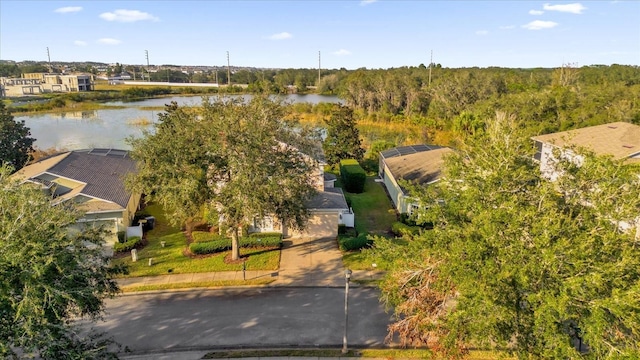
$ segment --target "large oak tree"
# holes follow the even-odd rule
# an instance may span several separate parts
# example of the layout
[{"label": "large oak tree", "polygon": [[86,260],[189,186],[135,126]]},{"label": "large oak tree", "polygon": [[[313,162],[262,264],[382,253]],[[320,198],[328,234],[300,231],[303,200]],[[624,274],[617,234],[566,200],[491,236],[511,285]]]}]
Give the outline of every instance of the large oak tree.
[{"label": "large oak tree", "polygon": [[390,327],[391,335],[398,335],[407,345],[428,345],[451,355],[459,355],[470,346],[510,349],[523,358],[638,357],[640,352],[640,245],[636,231],[640,205],[640,169],[632,164],[592,155],[583,149],[571,150],[585,157],[581,167],[564,158],[556,163],[560,176],[554,183],[545,179],[533,159],[532,141],[523,136],[514,118],[500,115],[495,120],[489,121],[485,132],[472,138],[455,154],[448,158],[442,180],[425,188],[412,189],[425,208],[418,212],[417,221],[430,223],[434,226],[406,248],[389,250],[385,254],[397,260],[382,286],[385,301],[394,306],[398,321]]},{"label": "large oak tree", "polygon": [[104,232],[100,229],[88,227],[72,235],[66,228],[74,224],[79,214],[63,204],[52,206],[50,198],[44,195],[38,187],[17,183],[10,178],[11,169],[2,165],[0,169],[0,274],[0,358],[32,357],[51,359],[83,359],[116,357],[110,351],[110,341],[80,328],[77,321],[81,319],[98,319],[104,310],[104,298],[116,295],[118,288],[114,276],[123,270],[109,266],[109,258],[102,250]]},{"label": "large oak tree", "polygon": [[129,186],[135,191],[147,194],[150,200],[161,204],[174,224],[185,225],[202,214],[203,208],[207,207],[217,214],[221,225],[230,229],[232,240],[232,256],[233,260],[239,259],[238,230],[252,221],[267,216],[274,216],[288,227],[301,229],[309,216],[305,204],[315,193],[314,183],[318,180],[317,165],[311,156],[315,152],[312,134],[294,120],[288,119],[282,105],[262,97],[256,97],[244,103],[241,99],[219,98],[214,101],[204,98],[202,108],[179,107],[175,104],[168,105],[165,113],[160,115],[154,132],[131,141],[133,149],[130,155],[140,163],[138,175],[129,179]]}]

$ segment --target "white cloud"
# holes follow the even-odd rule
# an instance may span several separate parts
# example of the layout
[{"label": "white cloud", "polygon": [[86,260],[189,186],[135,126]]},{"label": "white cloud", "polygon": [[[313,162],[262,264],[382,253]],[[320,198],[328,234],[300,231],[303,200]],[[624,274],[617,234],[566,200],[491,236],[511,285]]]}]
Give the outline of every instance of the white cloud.
[{"label": "white cloud", "polygon": [[335,55],[340,56],[350,55],[351,53],[351,52],[345,49],[341,49],[332,53]]},{"label": "white cloud", "polygon": [[117,39],[109,38],[102,38],[98,40],[98,43],[102,44],[111,45],[117,45],[121,43],[121,41]]},{"label": "white cloud", "polygon": [[549,11],[553,11],[566,12],[576,14],[582,14],[583,10],[584,10],[588,9],[581,4],[579,3],[573,3],[571,4],[563,4],[557,5],[545,4],[543,5],[543,9]]},{"label": "white cloud", "polygon": [[87,42],[86,41],[76,40],[73,43],[77,46],[87,46]]},{"label": "white cloud", "polygon": [[541,10],[530,10],[529,13],[531,15],[541,15],[545,12]]},{"label": "white cloud", "polygon": [[361,6],[364,6],[369,5],[373,3],[377,2],[377,0],[361,0],[360,3]]},{"label": "white cloud", "polygon": [[268,39],[273,40],[282,40],[289,39],[293,37],[293,35],[287,32],[280,32],[282,33],[277,33],[269,36]]},{"label": "white cloud", "polygon": [[476,35],[480,35],[483,36],[489,34],[489,31],[485,30],[479,30],[475,32]]},{"label": "white cloud", "polygon": [[125,22],[132,22],[148,20],[155,21],[159,21],[159,19],[151,14],[137,10],[118,9],[113,12],[106,12],[99,15],[99,17],[103,19],[108,21]]},{"label": "white cloud", "polygon": [[531,30],[536,30],[549,29],[554,27],[558,25],[558,23],[552,21],[548,21],[536,20],[522,26],[523,28]]},{"label": "white cloud", "polygon": [[499,29],[504,30],[513,29],[517,26],[513,25],[507,25],[505,26],[499,26]]},{"label": "white cloud", "polygon": [[79,6],[69,6],[67,7],[63,7],[55,9],[54,12],[59,13],[72,13],[81,11],[83,8]]}]

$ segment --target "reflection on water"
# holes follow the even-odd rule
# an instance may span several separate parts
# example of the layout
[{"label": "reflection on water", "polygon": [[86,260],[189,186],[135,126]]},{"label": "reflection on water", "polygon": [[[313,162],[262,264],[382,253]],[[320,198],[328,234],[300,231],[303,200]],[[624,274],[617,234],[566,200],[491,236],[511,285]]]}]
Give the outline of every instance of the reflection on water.
[{"label": "reflection on water", "polygon": [[[71,150],[96,147],[130,149],[125,139],[132,137],[141,137],[145,131],[152,131],[154,127],[148,126],[142,122],[156,123],[159,111],[141,109],[141,107],[150,107],[161,106],[175,100],[179,105],[199,105],[203,97],[195,96],[156,99],[150,99],[131,103],[115,102],[107,104],[114,105],[124,105],[128,108],[102,110],[69,112],[60,114],[46,114],[30,116],[15,116],[16,121],[24,120],[26,126],[30,128],[31,136],[36,139],[35,146],[42,149],[54,148]],[[341,101],[336,97],[310,94],[312,95],[290,95],[282,96],[281,99],[288,102],[307,102],[311,103],[328,102],[336,103]],[[251,95],[237,95],[248,99]]]},{"label": "reflection on water", "polygon": [[95,110],[90,110],[88,111],[80,111],[68,112],[52,114],[51,115],[53,118],[64,119],[86,120],[97,119],[97,111]]}]

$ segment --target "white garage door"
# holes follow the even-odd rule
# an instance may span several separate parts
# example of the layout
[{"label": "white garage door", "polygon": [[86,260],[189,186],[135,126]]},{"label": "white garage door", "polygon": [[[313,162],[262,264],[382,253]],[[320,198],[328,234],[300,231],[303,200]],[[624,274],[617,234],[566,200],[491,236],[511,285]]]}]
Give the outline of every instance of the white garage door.
[{"label": "white garage door", "polygon": [[323,213],[319,214],[312,214],[309,219],[305,230],[301,232],[295,232],[291,235],[294,237],[312,237],[316,238],[327,237],[337,237],[338,227],[338,213]]}]

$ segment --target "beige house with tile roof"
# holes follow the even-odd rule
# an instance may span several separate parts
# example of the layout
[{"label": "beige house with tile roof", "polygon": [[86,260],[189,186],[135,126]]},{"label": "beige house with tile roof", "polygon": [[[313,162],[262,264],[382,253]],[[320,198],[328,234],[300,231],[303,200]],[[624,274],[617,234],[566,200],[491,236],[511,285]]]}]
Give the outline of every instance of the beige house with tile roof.
[{"label": "beige house with tile roof", "polygon": [[136,171],[135,161],[129,157],[128,152],[124,150],[108,149],[91,149],[71,151],[49,157],[27,166],[17,172],[12,176],[23,183],[35,184],[41,187],[44,192],[52,197],[52,206],[68,202],[73,202],[74,206],[85,214],[78,221],[78,226],[95,225],[100,225],[111,231],[112,235],[106,240],[108,245],[117,241],[117,232],[125,230],[131,223],[140,202],[140,194],[132,194],[125,189],[124,179],[127,175]]},{"label": "beige house with tile roof", "polygon": [[[584,159],[579,155],[572,152],[569,148],[575,147],[589,150],[600,156],[611,156],[615,159],[620,160],[626,159],[627,163],[640,162],[640,126],[624,122],[616,122],[600,125],[532,137],[537,147],[537,151],[534,157],[540,162],[540,168],[542,175],[553,181],[557,178],[558,174],[554,166],[555,158],[553,153],[554,149],[560,149],[560,155],[580,165]],[[620,229],[625,231],[636,227],[636,239],[640,239],[640,226],[634,225],[640,222],[640,218],[633,221],[626,221],[618,222]]]},{"label": "beige house with tile roof", "polygon": [[553,180],[557,177],[553,164],[554,162],[553,149],[561,149],[562,155],[574,159],[579,164],[583,159],[568,149],[574,147],[583,148],[592,151],[597,155],[606,155],[611,156],[615,159],[625,159],[629,162],[640,161],[640,126],[624,122],[617,122],[600,125],[532,137],[537,149],[535,157],[540,163],[540,169],[543,175]]}]

